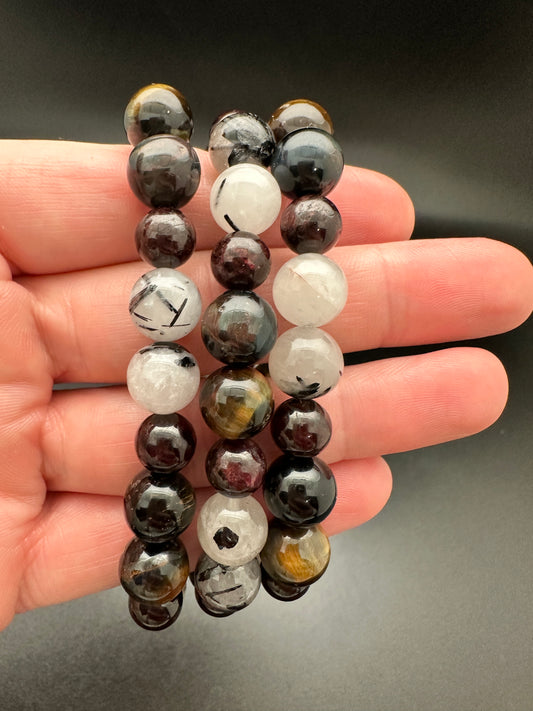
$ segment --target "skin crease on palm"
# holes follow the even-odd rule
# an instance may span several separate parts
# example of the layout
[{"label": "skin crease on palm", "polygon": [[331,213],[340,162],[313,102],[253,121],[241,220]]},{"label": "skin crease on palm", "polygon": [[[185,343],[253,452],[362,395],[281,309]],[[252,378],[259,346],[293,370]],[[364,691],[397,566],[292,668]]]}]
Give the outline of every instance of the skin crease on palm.
[{"label": "skin crease on palm", "polygon": [[[3,583],[0,605],[0,629],[9,624],[15,613],[88,594],[118,584],[118,558],[132,534],[124,521],[122,495],[130,479],[140,470],[133,445],[136,429],[147,414],[131,401],[123,382],[130,355],[147,343],[130,322],[127,306],[131,285],[151,267],[138,261],[133,238],[136,223],[148,210],[131,195],[124,172],[130,147],[45,141],[2,141],[0,149],[4,180],[0,192],[0,509],[0,567]],[[375,348],[455,341],[502,333],[519,325],[529,316],[533,301],[533,273],[529,261],[513,247],[488,239],[457,238],[410,241],[415,214],[409,197],[394,181],[371,171],[346,167],[342,180],[330,196],[343,214],[344,228],[339,247],[328,254],[343,267],[349,282],[349,300],[341,316],[326,327],[346,352]],[[332,466],[338,483],[338,503],[324,524],[331,535],[364,523],[383,509],[392,489],[391,473],[382,456],[474,434],[493,423],[503,410],[507,395],[507,377],[499,360],[484,349],[459,347],[347,367],[338,387],[320,400],[333,421],[333,439],[321,456]],[[209,251],[223,234],[210,217],[207,198],[214,174],[202,152],[203,174],[199,192],[184,209],[197,228],[197,251],[181,269],[197,282],[205,306],[221,291],[209,269]],[[217,438],[201,421],[194,402],[182,412],[191,420],[198,434],[197,456],[184,472],[198,488],[199,507],[208,494],[203,466],[205,449]],[[219,365],[206,353],[197,328],[181,342],[198,357],[204,375]],[[289,255],[275,226],[263,236],[273,253],[272,276]],[[112,387],[53,392],[54,383],[111,383]],[[198,554],[194,523],[183,536],[193,564]],[[275,451],[265,433],[258,439],[271,459]],[[272,275],[257,292],[269,299]]]}]

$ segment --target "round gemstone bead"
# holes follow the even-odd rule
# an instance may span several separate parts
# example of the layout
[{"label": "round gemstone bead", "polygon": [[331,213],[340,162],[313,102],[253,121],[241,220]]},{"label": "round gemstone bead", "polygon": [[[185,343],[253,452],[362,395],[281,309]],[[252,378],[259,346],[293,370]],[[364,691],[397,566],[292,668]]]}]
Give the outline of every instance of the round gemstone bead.
[{"label": "round gemstone bead", "polygon": [[343,371],[343,357],[342,352],[335,340],[323,330],[312,327],[295,327],[282,334],[278,339],[269,356],[269,372],[276,385],[284,392],[292,397],[305,399],[318,397],[330,391],[337,383]]},{"label": "round gemstone bead", "polygon": [[270,252],[266,244],[255,235],[248,232],[239,231],[228,235],[217,243],[211,254],[211,269],[218,282],[228,289],[234,289],[249,290],[254,289],[265,281],[268,276],[271,267]]},{"label": "round gemstone bead", "polygon": [[186,141],[173,136],[159,135],[145,139],[134,148],[130,155],[127,174],[130,187],[139,200],[151,207],[170,207],[179,208],[185,205],[194,195],[199,185],[201,169],[197,153]]},{"label": "round gemstone bead", "polygon": [[261,552],[261,563],[266,572],[271,578],[284,584],[300,586],[309,585],[319,579],[326,569],[330,558],[330,546],[328,538],[320,525],[312,526],[308,528],[295,528],[275,519],[270,523],[267,541]]},{"label": "round gemstone bead", "polygon": [[144,87],[134,94],[126,108],[124,118],[124,125],[130,144],[136,145],[141,141],[148,137],[160,134],[169,134],[189,141],[193,128],[193,121],[192,112],[186,99],[181,93],[169,85],[161,84],[152,84]]},{"label": "round gemstone bead", "polygon": [[178,413],[173,413],[165,415],[151,415],[142,422],[136,434],[135,445],[137,455],[141,463],[149,470],[160,473],[165,473],[179,470],[188,464],[194,454],[196,446],[196,435],[193,427],[187,419]]},{"label": "round gemstone bead", "polygon": [[141,258],[153,266],[172,268],[179,267],[189,259],[195,249],[196,235],[194,227],[185,215],[179,211],[171,208],[158,208],[151,211],[138,223],[135,234],[135,240],[137,249]]},{"label": "round gemstone bead", "polygon": [[263,299],[250,291],[227,291],[216,298],[207,308],[204,314],[201,331],[203,341],[210,354],[220,361],[227,364],[250,364],[258,361],[270,351],[275,342],[277,334],[277,319],[271,306]]},{"label": "round gemstone bead", "polygon": [[287,602],[301,598],[308,590],[310,586],[299,586],[286,584],[275,580],[268,575],[262,566],[262,584],[264,589],[273,597],[278,600]]},{"label": "round gemstone bead", "polygon": [[260,432],[269,423],[273,410],[274,404],[272,392],[267,380],[258,370],[250,367],[240,368],[224,367],[215,371],[208,376],[200,391],[200,406],[202,415],[208,426],[222,438],[233,439],[248,438]]},{"label": "round gemstone bead", "polygon": [[242,163],[250,163],[264,166],[268,166],[275,146],[274,138],[269,125],[256,115],[241,111],[236,111],[225,114],[211,126],[208,146],[209,156],[214,167],[219,173],[231,166]]},{"label": "round gemstone bead", "polygon": [[119,568],[121,584],[130,596],[141,602],[162,604],[171,601],[179,594],[186,584],[189,572],[189,564],[186,549],[179,538],[171,542],[160,544],[149,543],[134,537],[122,555]]},{"label": "round gemstone bead", "polygon": [[229,497],[219,493],[215,493],[207,501],[202,508],[198,517],[197,527],[198,539],[205,553],[215,561],[223,565],[234,566],[243,565],[257,556],[263,547],[267,538],[268,526],[266,515],[260,504],[252,497],[239,498]]},{"label": "round gemstone bead", "polygon": [[329,443],[332,432],[330,416],[315,400],[308,400],[288,399],[277,407],[271,421],[271,430],[274,441],[279,448],[286,452],[309,457],[314,457]]},{"label": "round gemstone bead", "polygon": [[342,218],[336,206],[331,201],[324,197],[307,196],[292,201],[282,213],[280,223],[281,234],[288,247],[298,254],[309,253],[309,252],[322,254],[334,246],[342,230]]},{"label": "round gemstone bead", "polygon": [[269,121],[269,125],[273,132],[276,141],[283,139],[287,134],[299,129],[306,128],[317,128],[331,134],[333,133],[333,125],[330,117],[326,110],[319,104],[309,100],[303,99],[297,99],[285,103],[276,110]]},{"label": "round gemstone bead", "polygon": [[271,226],[278,216],[281,206],[281,194],[277,182],[265,168],[250,164],[238,164],[227,169],[217,177],[212,187],[210,198],[210,206],[213,217],[217,224],[224,230],[245,231],[260,234]]},{"label": "round gemstone bead", "polygon": [[257,556],[242,565],[234,566],[227,566],[216,562],[204,553],[199,559],[194,575],[194,583],[197,596],[203,601],[203,607],[216,614],[231,614],[248,606],[253,602],[261,586],[261,568]]},{"label": "round gemstone bead", "polygon": [[141,406],[157,414],[170,414],[182,409],[192,401],[198,390],[200,379],[200,371],[195,359],[187,350],[177,344],[169,343],[155,343],[140,350],[132,357],[127,370],[127,384],[131,397]]},{"label": "round gemstone bead", "polygon": [[304,457],[284,454],[273,462],[265,475],[263,487],[265,502],[271,513],[277,518],[291,525],[300,526],[307,526],[319,523],[327,517],[333,508],[336,500],[336,486],[333,474],[328,465],[319,458]]},{"label": "round gemstone bead", "polygon": [[182,273],[169,268],[158,268],[148,272],[140,277],[133,286],[130,297],[129,308],[130,314],[134,324],[142,334],[153,340],[162,341],[175,341],[190,333],[199,321],[202,311],[202,306],[200,294],[195,284]]},{"label": "round gemstone bead", "polygon": [[310,128],[298,130],[287,135],[277,146],[273,155],[271,166],[272,174],[278,182],[281,190],[285,195],[293,199],[308,195],[326,195],[333,189],[340,179],[344,165],[342,151],[339,145],[330,134],[320,130]]},{"label": "round gemstone bead", "polygon": [[277,273],[273,285],[273,300],[280,314],[291,323],[300,326],[320,326],[329,322],[341,313],[347,301],[348,289],[347,281],[343,271],[334,261],[321,254],[306,253],[297,256],[284,263]]},{"label": "round gemstone bead", "polygon": [[137,537],[147,541],[156,543],[171,540],[183,532],[191,523],[195,512],[196,500],[194,489],[186,478],[178,473],[168,476],[163,480],[157,480],[148,470],[142,470],[129,484],[124,499],[126,519],[130,527]]},{"label": "round gemstone bead", "polygon": [[175,599],[163,604],[152,604],[138,601],[133,598],[129,597],[129,611],[132,618],[139,626],[146,630],[153,631],[163,630],[173,624],[178,618],[182,608],[183,602],[183,594],[181,591]]},{"label": "round gemstone bead", "polygon": [[214,488],[229,496],[245,496],[255,491],[261,486],[267,466],[265,457],[260,447],[251,439],[232,440],[226,439],[215,442],[210,449],[206,458],[205,467],[208,480]]}]

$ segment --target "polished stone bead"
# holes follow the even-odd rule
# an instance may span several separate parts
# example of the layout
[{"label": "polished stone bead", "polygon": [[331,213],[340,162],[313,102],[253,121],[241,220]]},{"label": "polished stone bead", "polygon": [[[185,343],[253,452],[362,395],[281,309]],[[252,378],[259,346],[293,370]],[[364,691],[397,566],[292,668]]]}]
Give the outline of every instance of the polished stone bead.
[{"label": "polished stone bead", "polygon": [[274,138],[271,130],[267,123],[254,114],[241,111],[228,112],[212,125],[209,137],[208,150],[212,165],[219,173],[231,166],[242,163],[250,163],[264,166],[268,166],[275,146]]},{"label": "polished stone bead", "polygon": [[291,323],[300,326],[321,326],[331,321],[342,312],[347,300],[348,286],[344,272],[338,264],[322,254],[306,253],[294,257],[283,264],[276,275],[272,292],[275,305],[281,315]]},{"label": "polished stone bead", "polygon": [[253,364],[268,354],[276,341],[277,331],[277,319],[272,307],[263,299],[250,291],[239,291],[231,290],[220,295],[206,308],[202,322],[201,333],[204,344],[210,354],[218,360],[227,364]]},{"label": "polished stone bead", "polygon": [[210,449],[206,457],[205,468],[208,480],[214,488],[229,496],[245,496],[255,491],[261,486],[267,466],[266,459],[260,447],[251,439],[232,440],[226,439],[215,442]]},{"label": "polished stone bead", "polygon": [[119,568],[121,584],[129,595],[141,602],[162,604],[172,600],[179,594],[186,584],[189,572],[189,563],[186,549],[179,538],[171,542],[156,544],[150,543],[134,538],[126,548],[121,558]]},{"label": "polished stone bead", "polygon": [[218,563],[230,566],[241,566],[256,557],[264,546],[268,531],[268,522],[264,511],[260,504],[251,496],[241,498],[229,497],[219,493],[215,493],[206,502],[202,508],[198,517],[197,528],[198,539],[205,553]]},{"label": "polished stone bead", "polygon": [[286,196],[294,199],[308,194],[325,196],[333,189],[340,179],[344,164],[342,151],[339,145],[331,135],[323,131],[315,129],[302,129],[287,135],[277,146],[273,155],[271,166],[272,174],[278,182],[281,190]]},{"label": "polished stone bead", "polygon": [[313,526],[306,528],[295,528],[275,519],[270,522],[267,541],[261,552],[261,562],[264,569],[271,578],[284,584],[300,586],[309,585],[319,579],[326,570],[330,557],[330,546],[328,538],[320,525]]},{"label": "polished stone bead", "polygon": [[249,606],[257,595],[261,586],[261,568],[257,556],[242,565],[234,566],[227,566],[214,561],[205,553],[199,558],[194,575],[194,584],[197,595],[203,603],[203,608],[217,616],[230,614]]},{"label": "polished stone bead", "polygon": [[195,597],[198,605],[202,611],[210,616],[217,618],[222,618],[227,617],[235,613],[231,611],[215,611],[215,609],[205,604],[204,600],[195,589]]},{"label": "polished stone bead", "polygon": [[194,282],[178,271],[168,268],[157,268],[144,274],[135,283],[130,294],[129,310],[133,323],[143,335],[153,340],[162,341],[177,341],[192,331],[200,319],[202,312],[201,296]]},{"label": "polished stone bead", "polygon": [[312,252],[322,254],[334,246],[342,230],[342,218],[336,206],[331,201],[324,197],[306,196],[291,202],[281,214],[280,227],[282,238],[290,249],[299,254]]},{"label": "polished stone bead", "polygon": [[269,121],[269,125],[273,132],[276,141],[279,141],[289,133],[302,128],[317,128],[331,134],[333,133],[333,125],[330,117],[327,111],[318,103],[305,99],[297,99],[285,103],[276,109]]},{"label": "polished stone bead", "polygon": [[140,406],[157,414],[168,414],[173,413],[187,406],[195,396],[198,390],[200,379],[200,370],[194,357],[185,348],[173,343],[155,343],[140,350],[134,354],[128,366],[127,373],[127,384],[130,395]]},{"label": "polished stone bead", "polygon": [[343,371],[343,357],[342,352],[335,340],[325,331],[312,327],[295,327],[282,334],[278,339],[269,356],[269,372],[272,379],[281,390],[292,397],[305,399],[318,397],[327,393],[338,383]]},{"label": "polished stone bead", "polygon": [[193,427],[187,419],[178,413],[172,413],[165,415],[151,415],[142,422],[136,434],[135,445],[137,455],[141,463],[148,469],[155,472],[164,473],[180,470],[189,463],[194,454],[196,446],[196,435]]},{"label": "polished stone bead", "polygon": [[216,223],[226,231],[247,231],[256,234],[260,234],[271,226],[278,216],[281,206],[281,193],[277,182],[267,170],[260,166],[249,164],[238,164],[227,169],[217,177],[212,187],[210,197],[210,209]]},{"label": "polished stone bead", "polygon": [[124,126],[130,144],[136,145],[141,141],[148,137],[161,134],[169,134],[189,141],[193,128],[193,118],[191,109],[185,97],[177,90],[167,84],[152,84],[142,88],[133,95],[126,108],[124,116]]},{"label": "polished stone bead", "polygon": [[196,235],[194,226],[182,212],[170,208],[158,208],[151,211],[138,223],[135,234],[136,246],[140,257],[154,267],[162,267],[175,268],[180,266],[188,260],[194,251],[196,243]]},{"label": "polished stone bead", "polygon": [[270,577],[262,566],[262,584],[264,589],[273,597],[278,600],[286,602],[296,600],[300,598],[308,591],[310,586],[301,586],[291,585],[277,581]]},{"label": "polished stone bead", "polygon": [[125,493],[124,502],[126,519],[130,527],[136,536],[146,541],[156,543],[171,540],[182,533],[191,523],[194,515],[196,504],[196,497],[193,487],[185,477],[178,473],[168,475],[163,479],[159,479],[147,470],[142,470],[130,483]]},{"label": "polished stone bead", "polygon": [[234,289],[249,290],[254,289],[265,281],[269,274],[271,266],[270,252],[266,244],[257,236],[249,232],[237,231],[220,240],[212,251],[211,256],[211,269],[218,282],[228,289]]},{"label": "polished stone bead", "polygon": [[332,435],[331,420],[327,412],[314,400],[289,399],[277,406],[271,421],[271,430],[274,441],[281,450],[299,456],[315,457],[329,442]]},{"label": "polished stone bead", "polygon": [[197,152],[185,141],[177,137],[163,135],[147,138],[137,145],[130,154],[127,174],[130,187],[139,200],[152,208],[163,207],[181,208],[195,195],[200,181],[201,168]]},{"label": "polished stone bead", "polygon": [[332,471],[326,463],[317,457],[313,458],[284,454],[275,460],[270,466],[264,478],[263,491],[266,505],[274,516],[288,524],[298,526],[309,526],[319,523],[325,519],[333,509],[336,499],[336,484]]},{"label": "polished stone bead", "polygon": [[181,612],[183,604],[183,592],[180,592],[176,598],[168,602],[161,604],[153,604],[139,601],[130,597],[128,601],[130,614],[133,620],[141,627],[146,630],[153,631],[159,631],[167,628],[177,620]]},{"label": "polished stone bead", "polygon": [[200,408],[203,417],[208,426],[222,438],[233,439],[247,438],[256,434],[266,427],[270,420],[274,405],[272,392],[267,380],[258,370],[250,367],[240,368],[224,367],[215,371],[208,376],[200,391]]}]

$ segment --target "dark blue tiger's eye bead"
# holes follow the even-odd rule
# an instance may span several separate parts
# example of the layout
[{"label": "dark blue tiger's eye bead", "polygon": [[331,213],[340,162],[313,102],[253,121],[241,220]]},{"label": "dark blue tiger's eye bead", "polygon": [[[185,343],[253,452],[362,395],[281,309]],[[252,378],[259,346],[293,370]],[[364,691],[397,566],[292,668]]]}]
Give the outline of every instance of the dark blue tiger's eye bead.
[{"label": "dark blue tiger's eye bead", "polygon": [[183,591],[175,599],[163,604],[152,604],[138,601],[133,598],[129,597],[129,611],[132,618],[139,626],[146,630],[153,631],[163,630],[173,624],[179,618],[183,603]]},{"label": "dark blue tiger's eye bead", "polygon": [[328,443],[332,433],[330,416],[315,400],[288,399],[279,405],[275,412],[271,421],[271,429],[273,438],[277,446],[282,450],[291,454],[312,457],[316,456]]},{"label": "dark blue tiger's eye bead", "polygon": [[211,269],[218,282],[228,289],[249,290],[254,289],[265,281],[268,276],[271,267],[270,252],[266,244],[257,236],[249,232],[237,231],[220,240],[211,253]]},{"label": "dark blue tiger's eye bead", "polygon": [[186,99],[181,93],[169,85],[161,84],[152,84],[144,87],[134,94],[126,108],[124,118],[124,125],[130,144],[136,145],[146,138],[154,135],[167,134],[173,135],[189,141],[193,127],[193,121],[192,112]]},{"label": "dark blue tiger's eye bead", "polygon": [[268,124],[256,115],[241,111],[233,111],[227,113],[214,122],[210,131],[208,149],[210,158],[214,167],[219,173],[230,167],[239,163],[252,163],[268,167],[275,144],[272,132]]},{"label": "dark blue tiger's eye bead", "polygon": [[151,211],[138,223],[135,235],[136,246],[140,257],[155,267],[176,268],[185,263],[193,253],[196,242],[196,233],[193,225],[184,214],[177,210],[169,208],[159,208]]},{"label": "dark blue tiger's eye bead", "polygon": [[136,435],[135,444],[137,455],[141,463],[149,470],[163,473],[181,469],[188,464],[194,454],[196,446],[196,437],[193,427],[187,419],[178,413],[172,413],[167,415],[161,415],[153,414],[146,418],[141,424]]},{"label": "dark blue tiger's eye bead", "polygon": [[332,134],[333,132],[333,126],[332,121],[327,111],[318,103],[305,99],[297,99],[285,103],[274,112],[268,123],[273,132],[276,142],[282,140],[287,134],[303,128],[317,128]]},{"label": "dark blue tiger's eye bead", "polygon": [[299,254],[311,252],[323,254],[334,246],[342,229],[342,220],[339,211],[331,201],[324,197],[307,196],[291,202],[281,215],[280,228],[283,239],[289,248]]},{"label": "dark blue tiger's eye bead", "polygon": [[171,542],[160,544],[153,544],[134,538],[126,548],[120,560],[119,571],[122,586],[130,596],[141,602],[162,604],[173,600],[182,590],[186,584],[189,572],[189,562],[185,547],[179,538]]}]

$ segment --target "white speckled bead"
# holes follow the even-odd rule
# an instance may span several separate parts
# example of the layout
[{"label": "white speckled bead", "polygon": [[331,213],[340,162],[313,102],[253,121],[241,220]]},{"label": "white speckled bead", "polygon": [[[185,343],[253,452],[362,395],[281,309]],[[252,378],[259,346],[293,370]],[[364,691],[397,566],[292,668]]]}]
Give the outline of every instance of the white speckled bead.
[{"label": "white speckled bead", "polygon": [[171,268],[156,268],[146,273],[137,280],[132,289],[129,306],[130,314],[134,323],[141,333],[152,340],[161,341],[175,341],[190,333],[199,321],[202,311],[202,306],[200,294],[195,284],[183,274]]},{"label": "white speckled bead", "polygon": [[348,292],[347,281],[343,271],[334,261],[320,254],[304,253],[289,260],[279,270],[273,283],[273,300],[280,314],[291,323],[300,326],[320,326],[327,323],[340,314],[346,302]]},{"label": "white speckled bead", "polygon": [[185,349],[177,344],[169,343],[155,343],[140,350],[132,357],[127,370],[127,385],[131,396],[139,405],[156,414],[169,414],[180,410],[192,401],[198,390],[200,378],[200,370],[194,357]]},{"label": "white speckled bead", "polygon": [[281,390],[292,397],[307,399],[319,397],[332,389],[337,383],[343,371],[343,354],[335,340],[323,330],[313,327],[295,327],[285,332],[279,337],[270,354],[269,363],[270,376]]},{"label": "white speckled bead", "polygon": [[243,163],[232,166],[220,174],[213,184],[210,197],[210,205],[212,214],[217,224],[226,231],[248,231],[257,235],[263,232],[274,223],[280,211],[281,205],[281,193],[277,182],[265,168],[251,164]]},{"label": "white speckled bead", "polygon": [[233,566],[243,565],[257,556],[265,544],[268,533],[268,522],[264,511],[260,504],[251,496],[241,498],[229,497],[217,492],[208,499],[202,508],[198,517],[197,528],[198,537],[200,544],[207,555],[215,561],[224,565]]}]

